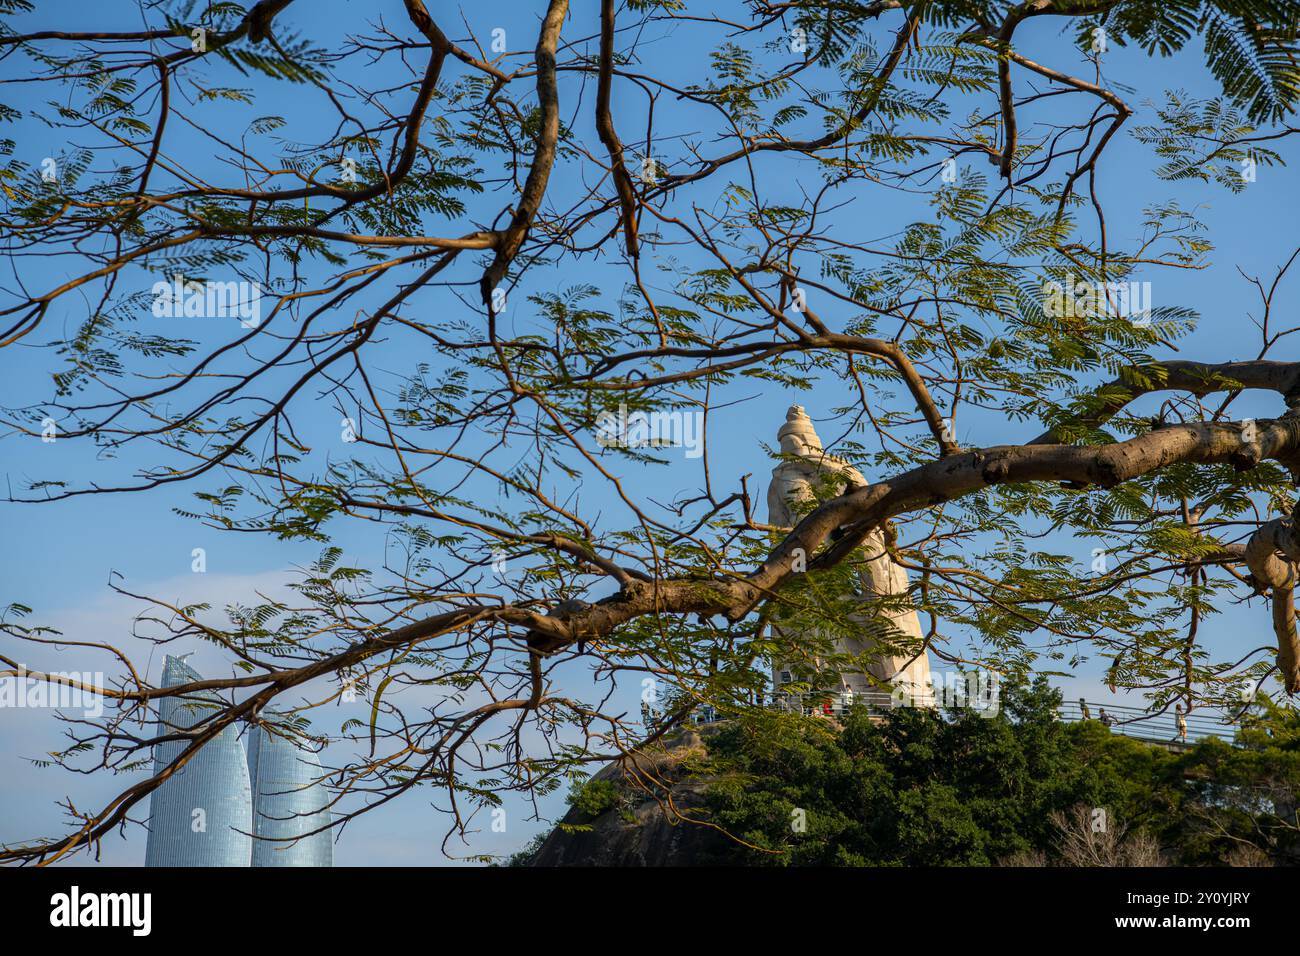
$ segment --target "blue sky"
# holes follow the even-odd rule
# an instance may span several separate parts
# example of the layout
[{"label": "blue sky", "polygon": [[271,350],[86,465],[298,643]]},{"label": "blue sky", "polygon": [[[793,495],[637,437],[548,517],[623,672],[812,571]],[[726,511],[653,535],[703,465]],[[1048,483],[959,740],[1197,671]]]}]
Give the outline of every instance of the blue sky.
[{"label": "blue sky", "polygon": [[[14,600],[34,607],[33,621],[59,627],[71,638],[144,645],[129,638],[137,606],[109,591],[107,581],[117,573],[126,589],[176,601],[251,602],[256,592],[279,593],[292,570],[316,558],[319,546],[220,533],[172,511],[193,505],[190,488],[172,487],[145,494],[85,497],[46,506],[0,504],[0,533],[7,545],[0,560],[0,606]],[[1239,271],[1268,280],[1295,247],[1300,196],[1292,169],[1259,167],[1258,180],[1238,195],[1214,186],[1160,182],[1153,174],[1150,152],[1125,132],[1104,157],[1099,178],[1112,235],[1127,241],[1139,233],[1143,207],[1172,198],[1198,211],[1216,248],[1206,269],[1153,275],[1155,303],[1191,305],[1200,312],[1199,330],[1179,343],[1180,357],[1217,361],[1254,358],[1259,338],[1247,317],[1259,304]],[[79,808],[95,807],[125,786],[125,779],[76,777],[27,762],[58,745],[47,714],[8,710],[0,718],[0,843],[56,832],[64,821],[55,802],[68,795]],[[732,393],[740,402],[711,415],[709,438],[716,484],[726,487],[748,473],[761,498],[771,466],[761,446],[772,442],[789,403],[803,404],[816,421],[844,399],[830,390],[789,393],[756,385]],[[339,865],[446,864],[438,849],[447,821],[417,792],[353,822],[340,837],[335,855]],[[1194,51],[1154,62],[1139,51],[1111,48],[1104,60],[1109,82],[1135,88],[1127,100],[1139,109],[1129,128],[1152,120],[1149,105],[1170,85],[1207,98],[1217,92]],[[0,471],[15,488],[24,479],[74,475],[83,481],[111,481],[143,463],[129,454],[107,461],[72,443],[45,445],[10,435],[0,439]],[[13,406],[47,390],[50,357],[33,349],[62,336],[84,317],[85,300],[68,296],[59,302],[37,342],[0,351],[0,405]],[[304,28],[323,46],[381,15],[397,32],[406,32],[400,3],[332,2],[293,5],[279,19],[282,28]],[[531,46],[539,5],[515,2],[462,7],[437,13],[453,40],[466,37],[463,18],[486,45],[494,27],[506,29],[510,50]],[[925,212],[928,196],[876,190],[839,214],[862,229],[861,241],[884,240]],[[671,82],[699,82],[708,51],[684,25],[656,27],[641,55]],[[257,112],[284,114],[290,124],[278,134],[288,141],[317,138],[328,114],[300,88],[242,82],[259,88]],[[1230,608],[1209,622],[1209,644],[1234,647],[1268,640],[1267,611],[1260,604]],[[298,404],[295,421],[320,459],[342,455],[337,410],[312,394]],[[124,28],[119,5],[65,2],[42,4],[29,23],[65,27],[73,13],[77,30]],[[75,260],[29,258],[0,267],[0,288],[42,289],[79,270]],[[1025,440],[1040,431],[1032,425],[969,414],[958,421],[958,438],[964,445],[990,445]],[[350,561],[378,566],[387,543],[381,527],[359,521],[330,528]],[[676,458],[664,469],[620,474],[634,491],[688,490],[699,485],[698,463]],[[463,853],[509,852],[544,826],[527,820],[523,803],[511,800],[507,833],[495,835],[485,826]],[[73,146],[62,132],[24,121],[15,127],[16,152],[36,164]],[[1047,52],[1081,72],[1087,65],[1044,22],[1025,29],[1026,53]],[[137,866],[144,858],[143,830],[134,828],[103,846],[103,862]],[[532,290],[600,280],[601,272],[567,262],[541,271]],[[399,340],[377,344],[375,366],[388,374],[390,387],[412,364]],[[657,126],[686,133],[704,128],[699,116],[666,99],[657,108]],[[783,188],[795,199],[799,184],[778,159],[759,170],[774,199]],[[1065,684],[1068,696],[1109,697],[1090,663]],[[1236,404],[1238,416],[1278,414],[1277,396],[1247,395]],[[0,101],[23,108],[46,96],[31,84],[0,87]],[[595,22],[593,2],[576,3],[566,37],[588,33]],[[42,650],[27,661],[33,667],[77,667],[76,655]],[[419,308],[456,308],[455,288],[432,290],[417,302]],[[481,198],[471,212],[487,220],[512,198],[497,192]],[[229,667],[206,647],[190,663],[212,677]],[[533,318],[523,294],[516,292],[505,319],[525,327]],[[594,486],[582,492],[591,511],[615,505],[607,490]],[[323,729],[366,712],[358,705],[316,719]],[[1293,277],[1282,285],[1277,302],[1290,312],[1300,292]],[[590,118],[561,105],[567,121],[591,141]],[[642,114],[636,101],[623,122],[629,142]],[[206,550],[207,574],[190,572],[194,548]],[[160,672],[162,652],[141,651],[153,678]],[[576,79],[562,80],[561,104],[575,101]],[[478,271],[459,267],[452,281],[472,284]],[[0,79],[12,79],[17,59],[0,62]],[[139,270],[129,279],[147,288],[157,276]],[[560,797],[543,803],[547,815],[563,812]],[[1077,542],[1079,562],[1088,563],[1091,542]],[[724,10],[726,4],[692,3],[692,10]],[[634,712],[636,687],[619,691]],[[1293,162],[1295,149],[1284,141],[1278,148]],[[185,334],[200,337],[217,332],[186,329]],[[144,328],[167,321],[141,317]],[[1272,357],[1295,359],[1293,347]],[[601,289],[610,302],[619,289]]]}]

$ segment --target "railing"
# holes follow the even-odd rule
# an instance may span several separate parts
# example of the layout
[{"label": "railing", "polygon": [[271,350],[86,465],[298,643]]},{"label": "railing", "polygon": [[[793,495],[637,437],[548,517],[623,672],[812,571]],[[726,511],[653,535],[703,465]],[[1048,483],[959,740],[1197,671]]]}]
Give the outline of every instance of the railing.
[{"label": "railing", "polygon": [[[757,701],[758,705],[788,712],[802,712],[805,716],[837,717],[853,706],[864,706],[873,712],[886,711],[903,704],[897,703],[891,693],[882,690],[862,693],[846,692],[842,693],[770,694],[764,695]],[[694,724],[706,724],[725,719],[725,715],[720,714],[710,705],[705,704],[693,711],[689,719]]]},{"label": "railing", "polygon": [[[1179,726],[1177,713],[1172,709],[1160,714],[1152,714],[1142,708],[1085,701],[1064,702],[1057,711],[1061,719],[1070,722],[1091,719],[1106,722],[1112,732],[1150,741],[1190,743],[1216,736],[1229,743],[1234,742],[1237,726],[1216,716],[1194,712],[1184,716],[1185,734]],[[1084,704],[1088,710],[1088,717],[1083,712]]]},{"label": "railing", "polygon": [[[1082,701],[1067,701],[1057,708],[1059,720],[1070,722],[1092,719],[1106,723],[1112,732],[1148,741],[1188,744],[1214,736],[1232,744],[1238,728],[1232,723],[1210,714],[1193,712],[1184,716],[1185,733],[1174,710],[1154,715],[1143,709],[1124,705]],[[839,717],[850,707],[857,705],[878,713],[904,705],[888,692],[877,691],[864,693],[821,693],[764,695],[757,704],[789,712],[801,712],[806,716]],[[710,724],[726,718],[710,705],[701,705],[689,717],[692,724]]]}]

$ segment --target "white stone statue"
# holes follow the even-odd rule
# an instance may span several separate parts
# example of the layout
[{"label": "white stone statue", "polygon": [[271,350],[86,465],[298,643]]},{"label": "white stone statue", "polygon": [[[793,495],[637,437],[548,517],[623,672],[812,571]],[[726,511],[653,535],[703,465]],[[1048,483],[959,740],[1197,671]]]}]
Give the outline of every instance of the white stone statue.
[{"label": "white stone statue", "polygon": [[[796,524],[794,513],[799,502],[813,499],[812,487],[825,475],[838,475],[848,487],[869,484],[854,467],[826,453],[811,421],[802,406],[793,405],[777,435],[781,453],[799,459],[785,458],[774,468],[768,492],[768,523],[786,529]],[[865,633],[862,637],[838,638],[836,652],[857,655],[868,654],[868,673],[878,679],[874,682],[863,672],[840,673],[840,687],[821,689],[863,698],[872,703],[882,702],[882,695],[893,692],[894,699],[930,707],[933,702],[928,653],[921,652],[915,656],[871,653],[876,642]],[[867,538],[861,550],[869,557],[861,571],[857,595],[863,600],[863,620],[881,615],[903,632],[916,638],[919,652],[922,630],[915,610],[882,610],[872,599],[877,596],[904,594],[908,586],[908,573],[885,552],[882,530],[876,528]],[[776,661],[773,667],[773,687],[778,691],[789,668]]]}]

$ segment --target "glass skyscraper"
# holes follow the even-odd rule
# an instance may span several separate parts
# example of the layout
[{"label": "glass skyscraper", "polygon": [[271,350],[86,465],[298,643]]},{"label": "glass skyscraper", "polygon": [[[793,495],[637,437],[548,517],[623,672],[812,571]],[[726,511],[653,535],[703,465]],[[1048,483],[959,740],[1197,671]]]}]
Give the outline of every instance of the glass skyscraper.
[{"label": "glass skyscraper", "polygon": [[[228,726],[191,757],[190,761],[151,794],[145,865],[151,867],[247,867],[251,858],[252,806],[249,770],[236,726]],[[201,692],[184,697],[164,697],[158,701],[158,734],[162,735],[192,728],[215,710],[218,700],[214,694]],[[172,687],[203,679],[180,658],[166,656],[161,686]],[[183,752],[188,742],[181,740],[160,743],[155,750],[154,773],[158,774]]]},{"label": "glass skyscraper", "polygon": [[[192,756],[187,764],[151,793],[145,866],[153,867],[333,866],[332,831],[326,830],[292,843],[284,840],[329,824],[328,793],[319,782],[322,767],[316,755],[259,727],[249,731],[246,754],[236,727],[230,725]],[[180,697],[162,698],[158,704],[158,735],[190,729],[214,711],[220,700],[208,691]],[[180,658],[166,656],[161,686],[172,687],[203,679]],[[169,741],[155,747],[154,774],[161,772],[187,747],[186,741]]]},{"label": "glass skyscraper", "polygon": [[[327,791],[319,784],[323,769],[315,753],[298,747],[291,741],[260,728],[253,728],[248,735],[248,761],[254,796],[254,839],[252,849],[252,866],[289,866],[330,867],[333,861],[332,831],[311,832],[331,822]],[[292,843],[284,839],[311,833]]]}]

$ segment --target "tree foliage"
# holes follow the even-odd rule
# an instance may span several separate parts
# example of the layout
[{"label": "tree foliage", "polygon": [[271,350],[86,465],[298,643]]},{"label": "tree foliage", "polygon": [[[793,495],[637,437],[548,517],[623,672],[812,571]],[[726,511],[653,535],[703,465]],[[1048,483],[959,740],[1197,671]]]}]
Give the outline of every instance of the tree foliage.
[{"label": "tree foliage", "polygon": [[[1294,738],[1294,713],[1265,700],[1239,744],[1211,737],[1182,754],[1114,733],[1095,720],[1063,725],[1055,716],[1061,697],[1041,680],[1006,690],[1005,709],[992,718],[967,710],[945,715],[924,709],[896,709],[880,719],[859,706],[845,717],[842,730],[803,716],[781,715],[739,721],[708,740],[709,760],[699,771],[718,778],[711,786],[708,819],[736,837],[715,862],[786,866],[977,866],[1025,864],[1088,865],[1073,841],[1095,831],[1119,835],[1116,845],[1148,838],[1158,847],[1160,860],[1181,865],[1229,865],[1245,858],[1292,866],[1300,852],[1300,831],[1294,818],[1300,775]],[[791,822],[800,813],[801,829]]]},{"label": "tree foliage", "polygon": [[[1118,229],[1102,208],[1115,145],[1132,132],[1169,185],[1223,192],[1235,163],[1281,164],[1296,102],[1296,4],[1277,0],[922,0],[739,0],[715,16],[673,0],[550,0],[499,37],[410,0],[318,19],[301,0],[127,5],[116,29],[90,30],[45,6],[0,1],[0,57],[13,78],[0,111],[0,229],[13,270],[0,302],[0,350],[22,367],[0,399],[8,446],[34,450],[51,437],[83,458],[28,456],[10,476],[8,507],[50,508],[82,496],[194,494],[180,514],[231,534],[321,545],[290,598],[256,595],[224,612],[139,595],[151,642],[215,645],[237,675],[208,682],[225,703],[194,735],[178,766],[224,728],[292,709],[330,743],[338,825],[412,791],[429,792],[460,834],[512,792],[532,801],[669,727],[702,702],[734,716],[758,710],[770,660],[819,656],[818,636],[851,626],[842,591],[877,528],[914,583],[881,606],[915,608],[928,625],[923,644],[883,632],[888,647],[1012,677],[1104,660],[1111,685],[1147,693],[1152,709],[1234,707],[1262,681],[1300,690],[1293,588],[1300,544],[1291,516],[1300,466],[1300,363],[1277,359],[1294,329],[1274,296],[1295,255],[1256,280],[1249,361],[1174,352],[1200,317],[1173,293],[1134,311],[1101,294],[1061,308],[1047,290],[1157,281],[1163,291],[1214,257],[1196,208],[1154,195],[1136,222]],[[672,444],[601,441],[609,416],[675,413],[707,430],[756,393],[809,394],[824,410],[833,452],[870,477],[868,488],[828,487],[794,529],[765,523],[757,485],[706,441],[696,459]],[[155,742],[137,733],[162,695],[120,635],[95,635],[112,674],[104,718],[68,726],[71,744],[53,759],[81,772],[139,770]],[[46,861],[97,845],[159,786],[161,774],[131,784],[105,806],[78,810],[71,830],[0,851],[0,860]],[[987,826],[981,859],[1013,847],[1009,829],[935,788],[909,819],[945,818],[952,846]],[[4,668],[70,641],[17,601],[0,620]],[[1258,597],[1261,634],[1225,656],[1205,649],[1202,626],[1230,601]],[[1097,32],[1149,58],[1151,88],[1134,92],[1109,79]],[[1208,99],[1162,89],[1163,62],[1200,62],[1218,86]],[[671,706],[658,730],[639,724],[618,696],[649,678]],[[336,541],[346,526],[385,535],[387,560],[347,560]],[[216,318],[158,314],[170,287],[184,309],[211,310],[214,289],[236,290]],[[1233,404],[1245,389],[1269,394],[1274,416],[1239,421]],[[1064,543],[1082,541],[1110,559],[1093,574]],[[351,692],[363,696],[365,718],[330,716]],[[969,746],[1008,747],[1010,729]]]}]

